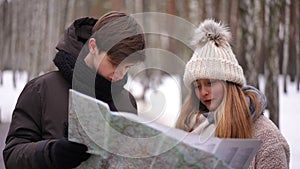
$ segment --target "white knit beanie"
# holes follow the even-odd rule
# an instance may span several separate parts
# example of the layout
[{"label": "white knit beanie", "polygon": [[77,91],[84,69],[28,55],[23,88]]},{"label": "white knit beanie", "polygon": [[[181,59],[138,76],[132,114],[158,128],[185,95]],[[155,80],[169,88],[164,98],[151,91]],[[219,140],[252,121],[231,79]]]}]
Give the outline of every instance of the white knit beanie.
[{"label": "white knit beanie", "polygon": [[194,40],[193,40],[192,44],[197,46],[191,58],[186,65],[183,79],[185,86],[189,88],[192,82],[198,79],[216,79],[228,81],[236,83],[243,86],[246,83],[245,80],[242,67],[239,64],[233,52],[229,43],[231,39],[231,34],[228,29],[228,28],[221,24],[216,22],[211,19],[207,19],[199,25],[195,32]]}]

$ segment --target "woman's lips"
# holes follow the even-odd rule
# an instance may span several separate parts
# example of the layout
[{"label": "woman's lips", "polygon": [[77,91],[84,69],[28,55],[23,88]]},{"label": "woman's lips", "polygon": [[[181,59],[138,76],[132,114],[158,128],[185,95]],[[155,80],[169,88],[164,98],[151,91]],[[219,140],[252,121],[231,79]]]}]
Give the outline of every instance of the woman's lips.
[{"label": "woman's lips", "polygon": [[204,100],[204,104],[209,105],[211,104],[212,100],[213,99],[206,99],[208,100]]},{"label": "woman's lips", "polygon": [[208,100],[204,100],[204,102],[211,102],[213,100],[211,99],[206,99]]}]

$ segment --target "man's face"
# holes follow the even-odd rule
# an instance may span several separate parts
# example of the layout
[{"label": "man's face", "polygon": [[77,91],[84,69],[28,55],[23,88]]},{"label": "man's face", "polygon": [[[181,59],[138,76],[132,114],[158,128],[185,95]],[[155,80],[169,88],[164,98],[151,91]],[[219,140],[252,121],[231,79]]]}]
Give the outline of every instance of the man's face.
[{"label": "man's face", "polygon": [[131,62],[126,62],[124,61],[117,65],[113,62],[107,54],[106,52],[103,52],[99,50],[96,44],[96,40],[92,37],[89,41],[89,49],[90,51],[88,55],[85,60],[88,65],[93,68],[96,69],[98,74],[102,76],[108,80],[112,82],[115,82],[121,80],[127,72],[130,67],[136,64]]},{"label": "man's face", "polygon": [[97,72],[109,81],[114,82],[121,80],[127,72],[130,67],[136,64],[134,63],[130,63],[122,62],[118,65],[112,63],[108,55],[104,52],[97,55],[99,55],[98,57],[102,58],[99,65],[98,66]]}]

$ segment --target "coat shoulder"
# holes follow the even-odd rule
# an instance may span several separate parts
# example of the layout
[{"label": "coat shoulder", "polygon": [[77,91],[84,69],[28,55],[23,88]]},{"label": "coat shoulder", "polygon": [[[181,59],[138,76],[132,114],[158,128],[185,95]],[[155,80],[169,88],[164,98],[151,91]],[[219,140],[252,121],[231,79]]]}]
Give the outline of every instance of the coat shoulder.
[{"label": "coat shoulder", "polygon": [[282,134],[275,124],[269,119],[266,117],[262,115],[254,122],[253,133],[255,138],[258,138],[266,141],[285,142],[287,142],[286,141]]},{"label": "coat shoulder", "polygon": [[253,131],[253,137],[261,140],[262,144],[258,151],[258,152],[251,164],[250,168],[289,168],[290,154],[290,149],[288,144],[286,140],[280,131],[277,127],[271,120],[266,117],[262,115],[254,122]]}]

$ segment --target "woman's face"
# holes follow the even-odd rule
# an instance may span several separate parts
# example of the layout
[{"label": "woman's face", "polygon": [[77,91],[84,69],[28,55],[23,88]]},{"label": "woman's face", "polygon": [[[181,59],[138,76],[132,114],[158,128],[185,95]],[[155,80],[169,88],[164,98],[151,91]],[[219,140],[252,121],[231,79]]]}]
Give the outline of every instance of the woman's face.
[{"label": "woman's face", "polygon": [[206,107],[209,111],[213,111],[217,109],[217,108],[221,103],[223,99],[224,95],[224,82],[220,80],[210,79],[199,79],[193,82],[193,84],[195,93],[197,97],[201,102],[202,104],[206,106]]}]

